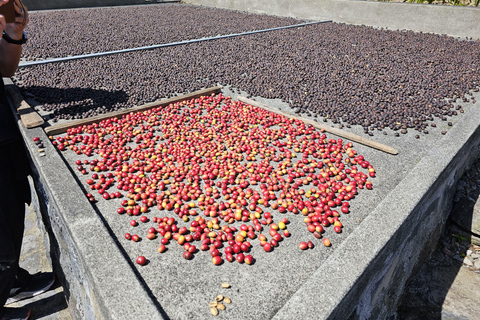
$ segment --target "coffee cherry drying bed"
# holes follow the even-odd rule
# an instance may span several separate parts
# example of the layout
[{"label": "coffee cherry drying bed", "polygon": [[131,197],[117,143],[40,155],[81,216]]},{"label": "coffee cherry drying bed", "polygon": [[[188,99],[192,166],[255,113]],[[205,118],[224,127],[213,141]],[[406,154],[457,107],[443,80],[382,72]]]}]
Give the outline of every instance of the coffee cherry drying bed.
[{"label": "coffee cherry drying bed", "polygon": [[[154,101],[158,99],[217,85],[228,85],[249,95],[281,100],[300,114],[343,127],[361,126],[365,135],[392,135],[407,138],[409,132],[415,133],[413,137],[419,139],[439,130],[437,122],[448,122],[465,111],[458,101],[470,103],[477,102],[471,94],[479,90],[479,62],[480,46],[478,41],[466,41],[440,35],[376,29],[371,27],[331,23],[326,23],[298,28],[126,54],[20,69],[15,80],[24,95],[33,96],[53,121],[79,119]],[[93,52],[97,44],[106,50],[189,39],[189,33],[183,30],[199,29],[190,36],[200,38],[212,35],[301,23],[296,19],[247,14],[225,10],[179,5],[178,6],[140,7],[132,11],[132,21],[126,18],[125,8],[116,8],[66,11],[73,21],[89,22],[85,15],[91,15],[109,24],[103,28],[114,35],[101,38],[111,41],[106,44],[94,37],[98,32],[81,32],[82,41],[71,43],[70,37],[59,37],[57,46],[44,43],[50,40],[50,35],[63,32],[77,36],[78,26],[74,23],[66,26],[57,19],[63,12],[50,14],[39,12],[32,15],[31,24],[39,43],[37,48],[34,41],[26,49],[27,59],[34,59],[37,55],[45,58]],[[159,14],[163,12],[177,12],[166,16],[159,30],[157,25],[151,30],[152,13]],[[132,22],[142,37],[131,38]],[[180,23],[183,28],[170,28]]]},{"label": "coffee cherry drying bed", "polygon": [[[228,318],[260,319],[273,317],[283,305],[321,266],[332,252],[356,229],[387,193],[399,183],[402,170],[407,170],[423,151],[414,156],[403,146],[399,156],[394,156],[343,140],[296,120],[251,106],[221,93],[174,102],[164,107],[149,106],[146,110],[70,128],[51,139],[83,191],[82,197],[88,199],[131,266],[142,280],[154,303],[163,314],[173,319],[194,318],[210,318],[215,311]],[[223,311],[208,305],[220,292],[231,300]],[[410,164],[396,165],[398,157]],[[229,283],[229,289],[221,288],[220,283]],[[106,259],[103,268],[113,268]],[[328,271],[325,271],[325,281],[329,281]]]},{"label": "coffee cherry drying bed", "polygon": [[[103,234],[84,229],[72,237],[87,248],[83,258],[102,262],[88,265],[90,276],[105,275],[116,280],[102,299],[110,294],[117,297],[119,310],[132,309],[131,318],[152,306],[166,319],[211,318],[215,307],[219,317],[258,319],[277,317],[288,320],[288,309],[303,314],[313,311],[334,309],[329,300],[338,302],[346,283],[358,283],[351,276],[360,274],[359,269],[369,263],[411,210],[411,203],[422,196],[443,174],[436,162],[448,158],[469,135],[467,122],[475,120],[475,101],[479,99],[476,60],[471,58],[478,50],[478,43],[461,41],[442,36],[333,24],[168,49],[23,69],[15,80],[24,95],[33,97],[53,113],[51,122],[85,118],[221,83],[231,85],[222,94],[172,102],[171,106],[160,107],[86,125],[52,137],[71,172],[62,176],[64,189],[76,181],[77,199],[67,198],[72,203],[82,203],[82,208],[64,206],[65,220],[72,219],[80,210],[85,221],[99,221]],[[291,113],[298,112],[310,120],[343,126],[355,134],[376,133],[374,139],[399,150],[399,155],[393,156],[315,129],[298,121],[263,111],[238,101],[238,93]],[[48,171],[55,153],[48,144],[41,158],[34,156],[39,171]],[[108,243],[111,238],[129,265],[120,263]],[[138,286],[126,275],[132,269],[146,296],[139,295]],[[368,276],[382,285],[383,270]],[[55,202],[62,202],[65,190],[55,190]],[[354,181],[357,194],[352,198],[346,190]],[[326,312],[299,318],[323,318]],[[310,286],[315,286],[314,295],[304,294]],[[81,223],[77,220],[65,229],[74,229]],[[90,257],[101,252],[104,245],[108,250],[100,257]],[[422,165],[425,158],[432,160],[432,166]],[[219,294],[229,299],[216,301]],[[139,304],[136,296],[146,297]],[[384,112],[387,105],[396,107]],[[399,131],[405,139],[397,139]]]},{"label": "coffee cherry drying bed", "polygon": [[[212,317],[211,300],[221,293],[231,301],[224,310],[217,309],[219,316],[238,318],[272,318],[296,292],[310,282],[327,260],[355,232],[366,232],[374,226],[362,224],[384,198],[391,197],[393,191],[428,152],[443,139],[440,135],[418,145],[408,143],[395,145],[401,152],[395,156],[341,139],[296,120],[250,106],[233,97],[232,91],[224,88],[222,92],[184,100],[180,97],[169,105],[158,107],[151,105],[139,112],[124,112],[123,116],[71,127],[68,131],[51,137],[56,149],[70,168],[71,176],[63,176],[65,187],[76,180],[82,191],[77,196],[92,207],[84,210],[98,216],[106,228],[103,237],[112,238],[149,295],[147,304],[156,306],[162,315],[174,319]],[[93,273],[112,272],[118,279],[125,272],[110,264],[107,252],[101,264],[90,269]],[[46,145],[47,154],[39,160],[42,171],[48,169],[53,146]],[[280,109],[286,107],[277,101],[255,98]],[[326,269],[324,273],[326,287],[334,285]],[[102,243],[90,243],[93,253]],[[128,288],[128,284],[114,284],[114,288]],[[376,243],[357,243],[362,248]],[[220,283],[228,283],[231,288],[221,288]],[[89,239],[99,235],[85,234]],[[306,300],[303,307],[312,305]]]},{"label": "coffee cherry drying bed", "polygon": [[[375,172],[367,157],[358,153],[352,143],[326,134],[310,125],[234,100],[220,93],[180,102],[68,129],[66,133],[51,137],[53,143],[71,167],[89,200],[103,218],[166,312],[174,318],[205,318],[209,309],[197,310],[197,305],[219,282],[226,281],[239,291],[231,295],[232,303],[226,310],[230,316],[252,312],[251,318],[272,316],[283,298],[272,299],[272,294],[288,296],[317,268],[330,251],[342,241],[343,223],[349,231],[354,228],[354,219],[343,219],[350,215],[359,220],[363,214],[351,211],[350,204],[372,189]],[[238,300],[238,296],[251,306],[247,311]],[[258,277],[253,284],[250,277],[254,274]]]}]

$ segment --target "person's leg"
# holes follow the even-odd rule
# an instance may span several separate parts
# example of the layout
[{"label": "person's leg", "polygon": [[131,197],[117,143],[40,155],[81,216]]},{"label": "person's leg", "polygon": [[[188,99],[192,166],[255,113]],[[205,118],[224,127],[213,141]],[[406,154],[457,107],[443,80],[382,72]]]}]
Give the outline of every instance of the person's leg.
[{"label": "person's leg", "polygon": [[4,310],[4,306],[9,296],[12,285],[13,285],[18,266],[17,259],[15,255],[15,249],[10,232],[3,208],[0,205],[0,276],[0,320],[3,316]]},{"label": "person's leg", "polygon": [[[0,173],[0,261],[0,318],[3,316],[4,306],[10,294],[10,291],[14,283],[18,270],[19,257],[23,235],[25,211],[24,203],[22,207],[17,202],[13,190],[8,190],[9,188],[4,179],[9,174]],[[13,189],[12,185],[9,186]]]},{"label": "person's leg", "polygon": [[[9,238],[12,241],[15,259],[13,268],[15,271],[6,302],[2,302],[1,306],[5,305],[36,296],[48,290],[53,284],[55,280],[55,275],[51,272],[45,272],[32,275],[26,270],[20,267],[18,263],[20,258],[24,229],[25,211],[25,204],[30,203],[31,199],[30,186],[26,177],[28,173],[29,169],[23,145],[20,140],[20,142],[6,146],[0,146],[0,152],[7,152],[8,156],[4,159],[0,159],[0,169],[12,168],[7,171],[12,174],[0,172],[0,190],[0,205],[6,204],[2,207],[9,209],[9,213],[5,215],[6,219],[6,224],[11,232]],[[7,181],[7,183],[2,183],[1,181]]]},{"label": "person's leg", "polygon": [[23,238],[25,215],[25,202],[27,198],[30,198],[30,187],[27,178],[20,180],[16,180],[14,183],[16,194],[21,196],[16,197],[14,201],[16,202],[14,210],[15,210],[14,216],[15,221],[11,221],[10,224],[12,227],[17,228],[14,232],[15,236],[14,239],[15,253],[18,258],[17,261],[17,272],[14,281],[13,288],[23,288],[30,282],[31,276],[28,271],[20,267],[18,264],[21,252],[22,242]]}]

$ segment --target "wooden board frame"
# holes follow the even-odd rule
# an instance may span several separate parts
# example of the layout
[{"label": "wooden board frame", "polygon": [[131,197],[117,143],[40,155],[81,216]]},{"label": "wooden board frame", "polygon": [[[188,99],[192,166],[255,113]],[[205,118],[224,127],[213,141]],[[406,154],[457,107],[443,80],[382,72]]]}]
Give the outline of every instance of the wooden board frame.
[{"label": "wooden board frame", "polygon": [[43,118],[23,99],[23,97],[10,79],[5,79],[4,83],[5,85],[5,90],[12,103],[13,106],[19,115],[22,122],[27,129],[35,128],[44,124],[45,122]]},{"label": "wooden board frame", "polygon": [[397,150],[391,147],[371,140],[343,130],[320,124],[314,121],[302,117],[289,114],[276,109],[271,108],[264,104],[238,95],[237,100],[263,109],[274,113],[282,115],[288,118],[298,119],[319,129],[325,130],[325,131],[361,144],[377,149],[381,151],[395,155],[399,153]]},{"label": "wooden board frame", "polygon": [[83,119],[76,120],[44,128],[45,133],[49,136],[60,134],[66,132],[68,129],[80,126],[94,123],[111,118],[117,118],[132,112],[139,112],[158,107],[164,106],[181,101],[194,99],[198,97],[220,92],[223,87],[221,86],[215,86],[179,96],[157,101],[145,104],[140,106],[136,106],[126,109],[124,109]]}]

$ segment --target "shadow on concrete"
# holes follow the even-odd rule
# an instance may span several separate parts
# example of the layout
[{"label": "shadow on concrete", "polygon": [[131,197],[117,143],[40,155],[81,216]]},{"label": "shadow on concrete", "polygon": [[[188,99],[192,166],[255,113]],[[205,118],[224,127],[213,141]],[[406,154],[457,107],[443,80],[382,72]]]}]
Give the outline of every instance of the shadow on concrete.
[{"label": "shadow on concrete", "polygon": [[51,112],[51,114],[44,116],[45,120],[58,117],[70,120],[88,117],[94,115],[94,112],[101,114],[117,110],[123,108],[129,98],[127,93],[123,90],[112,90],[84,88],[55,88],[44,86],[31,86],[29,87],[23,87],[19,88],[20,93],[27,98],[33,98],[37,104],[42,105],[42,109],[47,112]]},{"label": "shadow on concrete", "polygon": [[[59,244],[54,235],[48,214],[48,209],[44,201],[39,201],[39,209],[44,227],[48,238],[46,250],[50,257],[52,268],[56,278],[55,282],[50,291],[62,286],[64,291],[54,295],[54,298],[50,297],[48,301],[39,300],[41,304],[50,302],[50,308],[48,308],[49,314],[53,314],[66,308],[68,308],[68,303],[70,303],[70,287],[60,264],[60,249]],[[41,305],[32,317],[34,319],[40,318],[45,316]],[[34,192],[41,194],[45,192],[41,186],[36,182],[38,178],[33,181],[35,181]],[[29,308],[33,309],[37,309],[37,305],[28,305]],[[38,176],[37,170],[33,170],[33,174]],[[63,308],[63,303],[65,304],[65,308]],[[32,164],[31,168],[35,168]]]},{"label": "shadow on concrete", "polygon": [[35,301],[23,306],[29,309],[33,311],[30,318],[31,320],[40,319],[53,315],[63,310],[68,309],[68,306],[63,292],[59,292],[57,293]]},{"label": "shadow on concrete", "polygon": [[[480,274],[463,267],[463,262],[471,243],[475,243],[479,237],[471,232],[474,220],[478,219],[479,213],[475,208],[476,203],[480,204],[480,183],[476,190],[469,189],[467,194],[462,196],[454,204],[442,235],[434,252],[413,277],[405,291],[400,305],[393,319],[401,320],[432,319],[475,319],[480,313],[477,297],[472,296],[471,290],[476,290],[480,284]],[[480,161],[472,166],[480,167]]]}]

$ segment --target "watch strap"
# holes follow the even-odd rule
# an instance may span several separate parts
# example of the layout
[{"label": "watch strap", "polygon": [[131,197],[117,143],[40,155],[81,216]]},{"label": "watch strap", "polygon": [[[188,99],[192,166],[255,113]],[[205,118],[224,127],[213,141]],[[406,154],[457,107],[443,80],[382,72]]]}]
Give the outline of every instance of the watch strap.
[{"label": "watch strap", "polygon": [[4,30],[2,37],[7,43],[15,44],[20,45],[21,45],[27,42],[27,39],[26,34],[27,33],[23,32],[22,37],[20,40],[16,40],[12,39]]}]

